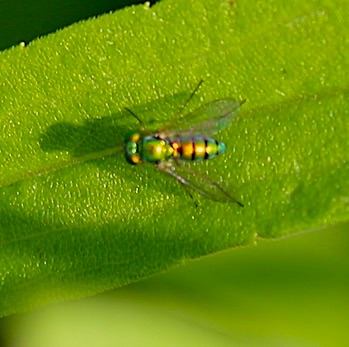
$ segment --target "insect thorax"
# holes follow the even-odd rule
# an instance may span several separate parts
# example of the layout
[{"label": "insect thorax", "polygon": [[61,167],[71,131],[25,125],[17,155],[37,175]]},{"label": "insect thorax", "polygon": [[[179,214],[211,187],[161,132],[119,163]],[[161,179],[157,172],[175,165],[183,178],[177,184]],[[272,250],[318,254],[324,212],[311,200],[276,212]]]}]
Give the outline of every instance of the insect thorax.
[{"label": "insect thorax", "polygon": [[141,154],[144,161],[153,162],[157,163],[168,159],[172,157],[173,150],[169,141],[160,137],[156,135],[148,135],[143,138],[141,145]]}]

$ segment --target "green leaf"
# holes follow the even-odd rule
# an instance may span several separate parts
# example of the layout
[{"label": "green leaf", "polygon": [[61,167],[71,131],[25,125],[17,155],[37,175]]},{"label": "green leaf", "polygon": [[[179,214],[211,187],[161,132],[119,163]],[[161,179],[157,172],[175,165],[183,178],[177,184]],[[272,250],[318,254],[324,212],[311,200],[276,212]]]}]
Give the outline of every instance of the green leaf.
[{"label": "green leaf", "polygon": [[[0,121],[2,131],[0,147],[0,222],[0,315],[26,310],[46,302],[89,295],[134,281],[184,261],[224,249],[253,242],[258,237],[278,237],[299,231],[315,229],[349,220],[349,199],[348,84],[346,74],[349,67],[347,44],[348,29],[344,22],[345,4],[338,1],[291,2],[287,4],[280,0],[253,2],[167,0],[149,8],[145,6],[130,7],[118,12],[80,23],[31,43],[28,47],[19,46],[0,54]],[[137,168],[125,162],[122,152],[123,139],[126,132],[140,126],[124,109],[131,108],[151,130],[168,121],[184,103],[200,79],[205,82],[185,110],[189,112],[206,102],[225,97],[247,100],[234,124],[219,134],[219,138],[227,143],[228,151],[224,156],[195,166],[197,170],[208,173],[246,206],[242,209],[235,204],[219,204],[194,195],[199,204],[197,208],[181,186],[149,164]]]}]

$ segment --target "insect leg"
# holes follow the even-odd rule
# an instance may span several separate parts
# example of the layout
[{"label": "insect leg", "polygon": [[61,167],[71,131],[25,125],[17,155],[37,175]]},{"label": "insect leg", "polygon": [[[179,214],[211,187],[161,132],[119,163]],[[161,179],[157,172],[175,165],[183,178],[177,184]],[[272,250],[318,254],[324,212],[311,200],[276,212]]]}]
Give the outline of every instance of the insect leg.
[{"label": "insect leg", "polygon": [[183,111],[188,105],[191,100],[197,92],[202,84],[203,82],[203,80],[201,79],[189,97],[175,114],[176,116],[180,115]]},{"label": "insect leg", "polygon": [[189,188],[194,190],[205,197],[214,201],[223,202],[232,202],[236,203],[243,208],[243,204],[235,199],[231,196],[217,183],[204,175],[198,173],[185,167],[180,165],[178,161],[174,161],[175,165],[172,164],[172,162],[165,162],[165,161],[157,164],[158,169],[165,172],[173,177],[182,184],[185,188]]},{"label": "insect leg", "polygon": [[125,107],[126,112],[127,111],[137,119],[141,125],[142,129],[145,129],[145,126],[141,119],[131,110],[130,109]]},{"label": "insect leg", "polygon": [[194,203],[197,208],[198,206],[198,205],[193,196],[187,188],[188,184],[187,180],[176,172],[175,168],[171,163],[167,162],[160,162],[156,165],[159,170],[168,174],[175,178],[183,187],[189,196],[190,196]]},{"label": "insect leg", "polygon": [[244,205],[232,197],[216,182],[208,177],[192,170],[187,167],[180,165],[179,161],[175,161],[177,169],[177,174],[179,171],[182,176],[187,177],[187,185],[197,191],[204,196],[212,200],[222,202],[233,202],[237,203],[240,207],[244,207]]}]

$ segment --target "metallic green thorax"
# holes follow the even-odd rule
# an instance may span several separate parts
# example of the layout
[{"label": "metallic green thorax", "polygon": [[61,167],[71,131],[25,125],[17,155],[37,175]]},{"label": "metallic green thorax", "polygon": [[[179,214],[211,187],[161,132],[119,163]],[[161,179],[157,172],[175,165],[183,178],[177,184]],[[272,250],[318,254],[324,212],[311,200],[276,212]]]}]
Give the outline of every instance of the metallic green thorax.
[{"label": "metallic green thorax", "polygon": [[142,132],[132,132],[126,137],[125,142],[125,156],[128,162],[132,164],[138,164],[142,161],[152,162],[157,163],[169,159],[173,154],[173,149],[169,142],[152,135],[147,135]]},{"label": "metallic green thorax", "polygon": [[173,155],[173,150],[169,142],[165,141],[165,140],[154,137],[149,135],[144,137],[142,143],[141,141],[140,153],[142,157],[145,161],[152,162],[160,162],[168,159]]}]

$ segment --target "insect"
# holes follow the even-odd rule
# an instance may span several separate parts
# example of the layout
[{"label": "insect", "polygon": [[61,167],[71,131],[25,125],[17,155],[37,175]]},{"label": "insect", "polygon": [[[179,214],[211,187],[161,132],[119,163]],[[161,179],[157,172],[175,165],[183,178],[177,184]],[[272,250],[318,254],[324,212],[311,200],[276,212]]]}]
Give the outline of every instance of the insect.
[{"label": "insect", "polygon": [[[173,177],[185,187],[191,197],[192,196],[187,188],[194,190],[209,199],[220,202],[234,202],[243,208],[243,204],[235,199],[216,182],[207,176],[196,172],[184,165],[184,162],[190,162],[208,160],[222,154],[226,151],[226,145],[222,142],[217,141],[213,137],[215,134],[231,124],[236,117],[240,107],[244,102],[238,102],[232,99],[220,99],[206,104],[183,118],[175,121],[176,125],[171,124],[170,126],[152,133],[146,130],[142,121],[131,110],[127,109],[141,124],[141,129],[137,131],[133,131],[126,136],[125,141],[125,158],[131,164],[135,165],[145,162],[154,163],[159,170],[168,174]],[[202,82],[201,81],[190,97],[185,105],[188,103]]]}]

